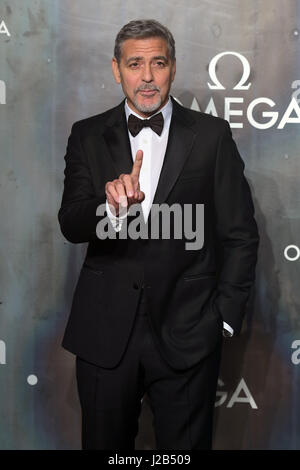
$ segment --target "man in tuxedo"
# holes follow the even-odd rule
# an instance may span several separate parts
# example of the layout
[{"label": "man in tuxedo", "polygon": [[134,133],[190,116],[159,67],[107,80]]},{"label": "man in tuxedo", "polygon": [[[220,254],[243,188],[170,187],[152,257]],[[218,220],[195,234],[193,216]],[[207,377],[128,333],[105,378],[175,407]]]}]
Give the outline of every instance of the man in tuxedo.
[{"label": "man in tuxedo", "polygon": [[[69,241],[75,243],[88,242],[87,252],[75,291],[70,315],[62,345],[76,355],[76,374],[82,413],[82,445],[84,449],[134,449],[142,398],[147,393],[152,410],[157,449],[211,449],[213,412],[223,337],[239,333],[251,287],[254,281],[258,242],[258,235],[250,189],[244,175],[244,166],[226,120],[182,107],[169,94],[176,70],[174,38],[168,29],[154,20],[136,20],[125,25],[117,35],[112,66],[114,78],[121,85],[126,98],[120,105],[103,113],[84,119],[73,124],[67,147],[64,189],[59,219],[62,232]],[[158,222],[160,215],[150,219],[154,206],[163,204],[171,208],[175,205],[183,210],[202,204],[204,208],[203,244],[197,249],[187,249],[186,235],[163,237],[161,229],[155,238],[130,237],[129,226],[138,217],[133,208],[139,208],[147,228]],[[98,225],[107,220],[114,236],[102,237]],[[175,216],[168,219],[171,235],[176,227]],[[192,210],[188,218],[196,216]]]}]

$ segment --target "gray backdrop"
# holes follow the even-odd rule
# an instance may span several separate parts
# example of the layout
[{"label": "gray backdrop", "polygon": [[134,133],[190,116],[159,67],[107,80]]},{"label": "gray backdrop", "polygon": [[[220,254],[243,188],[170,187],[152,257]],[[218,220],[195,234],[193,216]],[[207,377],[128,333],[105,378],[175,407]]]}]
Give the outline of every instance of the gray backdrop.
[{"label": "gray backdrop", "polygon": [[[0,0],[0,121],[1,168],[0,177],[1,231],[0,246],[0,449],[80,449],[80,412],[74,373],[74,357],[60,347],[74,288],[86,246],[68,244],[60,233],[57,218],[63,186],[64,154],[72,123],[117,105],[122,98],[122,91],[112,80],[111,67],[114,39],[121,26],[133,18],[155,18],[168,26],[175,36],[177,51],[177,74],[171,92],[185,106],[219,115],[230,120],[234,137],[246,164],[246,175],[252,189],[261,238],[256,282],[241,335],[225,343],[216,402],[214,449],[300,449],[299,373],[300,369],[300,305],[299,282],[300,245],[299,215],[300,73],[300,0],[153,0],[146,2],[135,0]],[[153,448],[152,416],[145,397],[137,442],[137,449]],[[214,70],[222,88],[210,88],[208,83],[213,84],[213,59],[221,52],[236,52],[219,57]],[[242,87],[236,87],[248,65],[251,73]]]}]

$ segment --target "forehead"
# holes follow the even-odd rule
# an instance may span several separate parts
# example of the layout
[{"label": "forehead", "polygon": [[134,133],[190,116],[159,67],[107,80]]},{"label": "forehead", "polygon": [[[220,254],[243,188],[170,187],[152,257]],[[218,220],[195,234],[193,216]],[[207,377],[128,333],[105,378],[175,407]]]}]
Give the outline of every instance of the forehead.
[{"label": "forehead", "polygon": [[151,38],[137,39],[128,39],[123,42],[122,47],[122,58],[127,59],[132,56],[133,57],[139,56],[140,57],[145,57],[145,58],[164,55],[168,58],[169,57],[167,41],[162,38],[158,37],[149,37]]}]

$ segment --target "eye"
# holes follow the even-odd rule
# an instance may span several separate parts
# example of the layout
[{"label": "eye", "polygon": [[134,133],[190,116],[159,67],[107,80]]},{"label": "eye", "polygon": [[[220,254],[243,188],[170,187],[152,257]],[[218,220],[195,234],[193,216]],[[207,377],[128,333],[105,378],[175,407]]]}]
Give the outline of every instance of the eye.
[{"label": "eye", "polygon": [[166,67],[164,66],[166,65],[165,62],[161,61],[157,61],[156,63],[155,61],[155,65],[156,65],[160,68]]},{"label": "eye", "polygon": [[134,62],[130,64],[129,67],[132,68],[137,68],[139,64],[137,63],[139,62]]}]

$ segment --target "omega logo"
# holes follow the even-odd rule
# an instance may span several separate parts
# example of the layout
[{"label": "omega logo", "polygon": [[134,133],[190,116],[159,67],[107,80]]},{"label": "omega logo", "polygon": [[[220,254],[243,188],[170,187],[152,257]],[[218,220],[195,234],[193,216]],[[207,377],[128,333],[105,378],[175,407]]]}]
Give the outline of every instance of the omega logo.
[{"label": "omega logo", "polygon": [[239,82],[235,85],[234,90],[247,90],[251,87],[251,83],[245,84],[248,79],[250,75],[250,65],[246,57],[241,54],[237,52],[231,51],[225,51],[227,52],[222,52],[216,55],[210,62],[208,71],[211,79],[213,81],[214,85],[213,85],[208,82],[207,83],[210,89],[220,90],[225,88],[218,79],[216,75],[216,65],[220,58],[226,55],[232,55],[238,57],[241,62],[243,66],[243,73],[241,78]]},{"label": "omega logo", "polygon": [[[215,116],[223,117],[230,124],[231,128],[243,128],[246,119],[248,124],[257,129],[264,130],[276,126],[277,129],[284,129],[287,124],[300,124],[300,108],[299,104],[300,86],[300,80],[294,80],[290,86],[292,90],[290,100],[282,114],[272,108],[276,107],[276,102],[270,98],[266,97],[258,97],[249,102],[246,109],[244,109],[244,96],[225,96],[223,112],[219,113],[212,95],[208,100],[205,109],[201,109],[195,97],[190,108],[190,109],[203,112]],[[212,58],[209,64],[208,70],[210,77],[212,83],[206,82],[210,90],[226,90],[220,81],[216,74],[217,63],[224,56],[232,55],[238,58],[242,65],[242,77],[234,87],[233,90],[247,92],[251,86],[251,82],[247,83],[250,75],[250,65],[246,57],[237,52],[231,51],[225,51],[218,54]],[[262,123],[260,117],[265,118]],[[176,100],[181,104],[180,100]],[[237,118],[240,117],[240,122]]]}]

